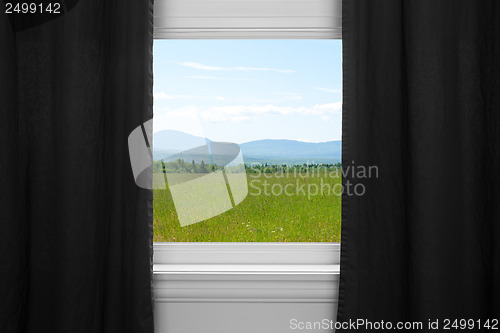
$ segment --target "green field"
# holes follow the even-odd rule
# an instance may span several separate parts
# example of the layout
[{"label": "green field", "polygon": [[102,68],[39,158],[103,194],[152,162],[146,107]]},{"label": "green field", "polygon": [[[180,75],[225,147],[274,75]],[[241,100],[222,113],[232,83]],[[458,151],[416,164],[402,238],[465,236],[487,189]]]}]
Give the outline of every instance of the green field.
[{"label": "green field", "polygon": [[[221,214],[201,222],[181,227],[176,211],[170,189],[154,189],[154,242],[340,242],[341,208],[341,197],[340,192],[341,176],[331,172],[332,168],[328,169],[324,172],[319,172],[318,165],[307,169],[313,171],[306,174],[299,174],[290,170],[284,172],[269,168],[267,173],[247,173],[248,188],[248,194],[244,200],[233,208]],[[284,193],[286,188],[288,195]]]}]

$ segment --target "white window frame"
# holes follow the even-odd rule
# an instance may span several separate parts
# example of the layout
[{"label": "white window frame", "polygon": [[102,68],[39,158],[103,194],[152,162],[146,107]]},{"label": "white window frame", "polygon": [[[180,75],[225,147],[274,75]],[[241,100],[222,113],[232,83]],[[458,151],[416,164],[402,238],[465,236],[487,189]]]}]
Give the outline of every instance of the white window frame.
[{"label": "white window frame", "polygon": [[[336,302],[340,269],[340,243],[154,243],[154,281],[155,303],[181,302],[185,303],[194,302],[309,302]],[[155,0],[154,39],[250,39],[254,38],[265,39],[341,39],[341,0]]]},{"label": "white window frame", "polygon": [[242,302],[251,303],[256,302],[305,303],[335,303],[338,295],[338,283],[340,271],[340,243],[154,243],[154,280],[155,302],[180,302],[184,303],[197,302]]},{"label": "white window frame", "polygon": [[341,20],[341,0],[155,0],[154,37],[158,39],[189,39],[196,38],[221,39],[225,38],[250,39],[254,38],[265,39],[298,39],[302,38],[319,39],[340,39],[342,35]]}]

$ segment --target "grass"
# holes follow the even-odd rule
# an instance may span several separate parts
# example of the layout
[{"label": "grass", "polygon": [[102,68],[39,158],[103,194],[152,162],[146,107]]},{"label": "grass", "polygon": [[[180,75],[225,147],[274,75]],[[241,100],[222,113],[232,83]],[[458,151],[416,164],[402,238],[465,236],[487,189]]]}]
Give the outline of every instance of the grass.
[{"label": "grass", "polygon": [[[249,192],[245,199],[235,207],[221,214],[201,222],[181,227],[176,211],[170,189],[162,190],[154,190],[154,241],[159,242],[340,242],[341,210],[341,196],[334,193],[333,189],[341,183],[341,177],[327,174],[310,174],[306,177],[291,173],[277,173],[266,174],[246,174]],[[285,187],[291,196],[284,194]]]}]

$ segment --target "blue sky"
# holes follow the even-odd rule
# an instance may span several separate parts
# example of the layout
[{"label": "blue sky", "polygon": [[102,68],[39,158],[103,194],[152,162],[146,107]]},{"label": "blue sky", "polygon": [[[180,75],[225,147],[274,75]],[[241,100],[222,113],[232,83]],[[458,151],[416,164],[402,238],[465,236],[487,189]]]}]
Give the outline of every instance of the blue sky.
[{"label": "blue sky", "polygon": [[313,142],[341,140],[341,109],[342,91],[341,40],[154,40],[154,131],[172,129],[207,137],[213,140],[239,143],[263,139],[286,139]]}]

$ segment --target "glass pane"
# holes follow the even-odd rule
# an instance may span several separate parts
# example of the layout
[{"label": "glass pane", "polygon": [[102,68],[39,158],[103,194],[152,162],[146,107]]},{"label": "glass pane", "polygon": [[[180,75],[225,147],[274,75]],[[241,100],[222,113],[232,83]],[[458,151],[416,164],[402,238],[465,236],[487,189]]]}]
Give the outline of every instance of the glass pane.
[{"label": "glass pane", "polygon": [[342,112],[341,67],[342,49],[341,40],[154,40],[154,113],[153,129],[154,241],[160,242],[340,242],[341,204],[341,130]]}]

